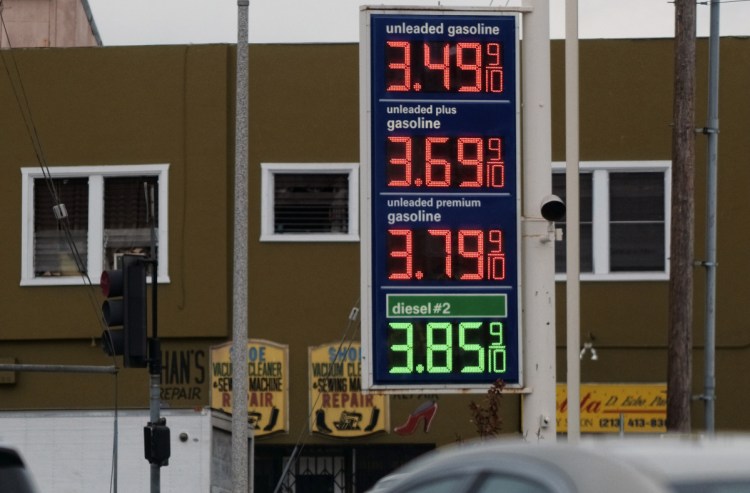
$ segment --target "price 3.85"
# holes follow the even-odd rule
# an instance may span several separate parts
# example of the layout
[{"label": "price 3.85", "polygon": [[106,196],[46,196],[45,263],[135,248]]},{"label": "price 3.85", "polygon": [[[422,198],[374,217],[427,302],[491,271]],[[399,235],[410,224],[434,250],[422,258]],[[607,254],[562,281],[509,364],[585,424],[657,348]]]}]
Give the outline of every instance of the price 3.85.
[{"label": "price 3.85", "polygon": [[421,374],[448,374],[452,373],[471,374],[501,374],[506,372],[506,349],[503,336],[503,323],[494,321],[428,321],[423,324],[410,322],[389,322],[388,327],[388,365],[390,374],[398,375]]}]

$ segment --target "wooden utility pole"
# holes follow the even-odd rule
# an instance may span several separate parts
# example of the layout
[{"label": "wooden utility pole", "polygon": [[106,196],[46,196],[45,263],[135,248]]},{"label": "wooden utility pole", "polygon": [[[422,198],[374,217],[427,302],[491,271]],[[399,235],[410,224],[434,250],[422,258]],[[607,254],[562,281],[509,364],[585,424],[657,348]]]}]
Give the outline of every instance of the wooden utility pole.
[{"label": "wooden utility pole", "polygon": [[696,0],[675,0],[675,40],[672,157],[671,232],[670,263],[667,398],[667,429],[671,432],[689,432],[691,427],[690,414],[692,366],[692,335],[694,215],[695,112],[695,84]]}]

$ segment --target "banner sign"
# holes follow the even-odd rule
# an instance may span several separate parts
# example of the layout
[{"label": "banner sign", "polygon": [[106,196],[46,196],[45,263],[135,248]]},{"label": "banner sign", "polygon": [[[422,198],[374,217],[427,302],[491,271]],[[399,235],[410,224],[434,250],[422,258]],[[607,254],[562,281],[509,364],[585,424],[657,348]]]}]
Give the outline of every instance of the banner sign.
[{"label": "banner sign", "polygon": [[[252,339],[247,344],[248,368],[248,416],[250,423],[255,425],[255,436],[257,437],[288,430],[288,384],[289,380],[288,357],[288,345],[277,344],[266,340]],[[232,414],[232,374],[231,353],[232,342],[211,347],[211,408]]]},{"label": "banner sign", "polygon": [[386,431],[388,427],[388,401],[385,395],[374,393],[362,394],[361,377],[361,348],[359,343],[353,343],[339,348],[339,342],[309,348],[310,412],[310,429],[314,432],[334,437],[347,438],[360,437]]}]

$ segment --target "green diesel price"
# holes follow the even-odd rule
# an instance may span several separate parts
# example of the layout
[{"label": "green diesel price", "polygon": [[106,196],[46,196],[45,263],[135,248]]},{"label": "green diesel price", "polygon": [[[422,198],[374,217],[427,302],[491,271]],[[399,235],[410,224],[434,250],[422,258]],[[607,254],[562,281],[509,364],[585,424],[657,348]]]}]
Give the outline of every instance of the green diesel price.
[{"label": "green diesel price", "polygon": [[455,373],[496,375],[499,379],[506,371],[506,347],[504,341],[503,324],[499,319],[506,317],[506,294],[391,294],[387,296],[388,339],[388,372],[394,375],[423,374],[448,374]]},{"label": "green diesel price", "polygon": [[499,379],[506,370],[506,348],[503,335],[503,324],[498,321],[426,321],[413,322],[388,322],[389,373],[396,375],[401,374],[448,374],[456,372],[463,374],[495,374]]}]

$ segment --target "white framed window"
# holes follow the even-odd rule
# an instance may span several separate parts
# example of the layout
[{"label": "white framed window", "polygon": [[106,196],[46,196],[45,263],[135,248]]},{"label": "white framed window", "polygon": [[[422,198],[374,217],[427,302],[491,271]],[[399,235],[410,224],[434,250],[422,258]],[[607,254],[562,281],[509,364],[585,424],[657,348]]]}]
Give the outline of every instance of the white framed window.
[{"label": "white framed window", "polygon": [[324,242],[359,241],[359,201],[358,190],[359,168],[357,163],[262,163],[261,196],[261,241]]},{"label": "white framed window", "polygon": [[[22,168],[22,219],[21,286],[28,286],[84,284],[79,265],[84,269],[92,283],[97,284],[103,270],[116,268],[119,257],[124,253],[140,253],[150,257],[153,242],[158,246],[158,282],[168,282],[168,164],[145,165],[81,166],[49,167],[47,178],[40,167]],[[59,220],[64,215],[67,228]],[[152,230],[157,234],[152,241]]]},{"label": "white framed window", "polygon": [[[671,171],[671,161],[606,161],[580,163],[580,252],[581,280],[625,281],[632,280],[667,280],[669,276],[669,266]],[[563,241],[555,242],[556,272],[559,279],[564,279],[566,247],[565,234],[565,220],[556,223],[556,227],[563,229]],[[565,199],[565,163],[553,163],[553,193]]]}]

